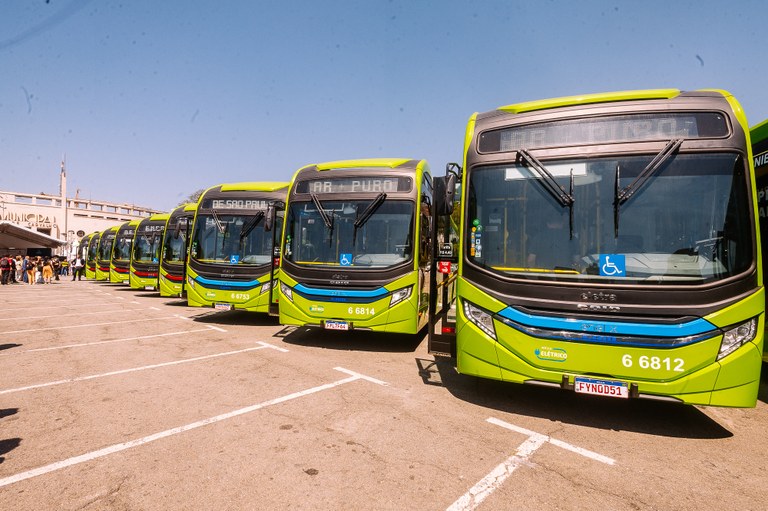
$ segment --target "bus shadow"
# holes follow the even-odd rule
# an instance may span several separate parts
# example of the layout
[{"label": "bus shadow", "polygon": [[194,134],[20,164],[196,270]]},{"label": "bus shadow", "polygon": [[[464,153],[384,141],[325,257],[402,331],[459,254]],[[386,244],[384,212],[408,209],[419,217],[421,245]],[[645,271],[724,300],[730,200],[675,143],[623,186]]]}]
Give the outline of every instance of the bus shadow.
[{"label": "bus shadow", "polygon": [[559,389],[516,384],[462,375],[456,372],[453,360],[447,359],[429,360],[417,359],[418,372],[426,384],[443,386],[457,399],[497,411],[606,430],[627,431],[665,437],[699,439],[719,439],[732,437],[733,433],[695,407],[676,403],[637,399],[627,400],[581,395]]},{"label": "bus shadow", "polygon": [[365,331],[330,331],[317,328],[307,328],[287,327],[274,335],[287,343],[300,346],[349,351],[378,352],[414,352],[424,339],[424,333],[414,334],[399,334]]},{"label": "bus shadow", "polygon": [[0,344],[0,351],[15,348],[22,346],[22,344],[14,343],[7,343],[5,344]]},{"label": "bus shadow", "polygon": [[277,317],[270,316],[265,313],[258,313],[241,310],[223,311],[217,311],[208,309],[208,311],[189,318],[196,322],[226,326],[278,326],[279,322]]},{"label": "bus shadow", "polygon": [[168,301],[164,302],[164,305],[175,307],[187,307],[188,303],[186,299],[182,299],[178,298],[180,299],[175,299],[171,301]]}]

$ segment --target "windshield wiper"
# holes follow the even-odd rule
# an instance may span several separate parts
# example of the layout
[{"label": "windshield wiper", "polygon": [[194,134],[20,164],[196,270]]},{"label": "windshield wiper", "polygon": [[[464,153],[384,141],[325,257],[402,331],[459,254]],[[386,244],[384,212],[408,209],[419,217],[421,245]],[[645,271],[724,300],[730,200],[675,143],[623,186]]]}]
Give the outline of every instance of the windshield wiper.
[{"label": "windshield wiper", "polygon": [[518,160],[523,160],[527,166],[535,170],[541,179],[537,179],[559,204],[563,207],[569,207],[569,237],[573,240],[573,218],[574,192],[574,180],[573,171],[570,172],[570,190],[567,194],[564,189],[558,184],[554,176],[547,170],[545,166],[526,149],[521,148],[517,150]]},{"label": "windshield wiper", "polygon": [[241,230],[240,235],[240,239],[241,241],[248,236],[264,217],[265,215],[264,211],[259,211],[252,217],[251,217]]},{"label": "windshield wiper", "polygon": [[220,233],[224,234],[225,230],[225,228],[222,223],[216,212],[217,211],[211,211],[212,215],[212,217]]},{"label": "windshield wiper", "polygon": [[333,218],[333,213],[330,214],[325,210],[316,194],[312,193],[310,196],[322,219],[326,227],[329,231],[329,246],[331,246],[333,242],[333,231],[334,227]]},{"label": "windshield wiper", "polygon": [[615,176],[614,220],[615,228],[615,236],[618,236],[619,214],[620,206],[629,200],[647,181],[680,147],[684,139],[671,139],[665,146],[649,163],[631,183],[622,189],[619,189],[620,173],[620,167],[617,165]]},{"label": "windshield wiper", "polygon": [[382,192],[378,195],[356,219],[354,223],[353,238],[353,247],[356,240],[356,232],[361,227],[369,220],[384,201],[386,200],[387,194]]}]

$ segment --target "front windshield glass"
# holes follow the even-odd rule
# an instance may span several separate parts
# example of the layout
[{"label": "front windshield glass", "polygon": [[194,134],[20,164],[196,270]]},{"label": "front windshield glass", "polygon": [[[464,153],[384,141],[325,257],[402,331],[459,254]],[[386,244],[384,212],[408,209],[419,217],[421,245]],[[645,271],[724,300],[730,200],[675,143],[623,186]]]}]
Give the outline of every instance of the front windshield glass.
[{"label": "front windshield glass", "polygon": [[187,228],[188,222],[191,224],[187,218],[180,218],[177,225],[171,226],[169,223],[169,229],[164,238],[163,257],[163,261],[173,263],[184,262],[185,258],[186,243],[187,237]]},{"label": "front windshield glass", "polygon": [[155,231],[146,233],[137,233],[133,245],[133,261],[145,263],[157,263],[159,259],[162,236],[162,231]]},{"label": "front windshield glass", "polygon": [[115,239],[113,248],[112,257],[113,261],[129,261],[130,259],[131,251],[130,253],[134,232],[135,232],[132,228],[131,230],[121,231]]},{"label": "front windshield glass", "polygon": [[87,262],[91,263],[95,263],[98,253],[98,249],[100,237],[95,237],[90,240],[88,247],[87,256]]},{"label": "front windshield glass", "polygon": [[105,261],[109,261],[111,257],[111,253],[112,247],[115,237],[115,233],[113,232],[102,236],[99,242],[98,256],[99,260]]},{"label": "front windshield glass", "polygon": [[320,203],[332,225],[328,228],[321,213],[313,202],[295,202],[291,204],[286,235],[286,245],[284,257],[288,260],[299,264],[323,266],[348,266],[382,268],[401,264],[411,259],[413,250],[412,240],[414,206],[412,201],[386,199],[375,208],[364,223],[359,222],[355,229],[355,222],[375,199],[334,201],[321,199]]},{"label": "front windshield glass", "polygon": [[629,185],[648,164],[653,156],[613,157],[550,162],[542,162],[566,192],[570,193],[571,174],[573,178],[572,226],[570,208],[559,203],[545,189],[535,173],[526,167],[512,164],[474,169],[469,178],[467,221],[465,252],[470,262],[502,275],[530,279],[590,281],[620,280],[622,284],[699,283],[723,279],[747,270],[752,263],[753,252],[747,179],[743,159],[735,154],[680,154],[670,157],[626,202],[616,204],[615,193]]},{"label": "front windshield glass", "polygon": [[[196,221],[190,254],[192,258],[201,262],[218,264],[259,265],[269,264],[272,256],[272,244],[273,232],[264,230],[264,219],[265,211],[254,211],[246,213],[199,214]],[[279,211],[273,227],[279,234],[282,225],[280,212]]]}]

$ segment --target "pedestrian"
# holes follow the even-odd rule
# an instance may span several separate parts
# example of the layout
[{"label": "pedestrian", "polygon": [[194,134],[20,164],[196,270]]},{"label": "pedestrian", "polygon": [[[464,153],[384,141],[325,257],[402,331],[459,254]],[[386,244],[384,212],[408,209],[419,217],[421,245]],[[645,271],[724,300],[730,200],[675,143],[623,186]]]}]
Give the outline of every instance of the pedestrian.
[{"label": "pedestrian", "polygon": [[47,258],[43,261],[42,275],[44,284],[51,284],[51,280],[53,276],[53,267],[51,259]]},{"label": "pedestrian", "polygon": [[30,257],[28,256],[26,269],[27,273],[27,280],[29,285],[35,285],[35,279],[36,263],[34,257]]},{"label": "pedestrian", "polygon": [[63,276],[68,276],[69,272],[69,262],[66,258],[60,261],[61,265],[60,275]]},{"label": "pedestrian", "polygon": [[59,277],[61,266],[60,260],[58,256],[54,256],[53,260],[52,261],[52,267],[53,275],[55,280],[58,281],[60,280]]},{"label": "pedestrian", "polygon": [[21,255],[17,255],[16,258],[16,282],[19,283],[26,282],[23,278],[23,259]]},{"label": "pedestrian", "polygon": [[72,282],[77,278],[78,281],[81,280],[84,270],[84,264],[82,258],[78,256],[73,262],[73,274]]},{"label": "pedestrian", "polygon": [[35,269],[34,279],[36,284],[44,284],[43,277],[43,260],[41,256],[37,256],[36,260]]},{"label": "pedestrian", "polygon": [[3,255],[0,259],[0,281],[2,285],[6,285],[10,283],[10,279],[9,278],[11,269],[10,256],[8,255]]}]

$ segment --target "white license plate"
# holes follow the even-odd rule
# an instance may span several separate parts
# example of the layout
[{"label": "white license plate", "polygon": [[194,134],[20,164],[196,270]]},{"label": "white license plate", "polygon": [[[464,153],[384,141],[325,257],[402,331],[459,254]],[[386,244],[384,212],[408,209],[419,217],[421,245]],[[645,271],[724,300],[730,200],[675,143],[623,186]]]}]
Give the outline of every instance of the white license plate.
[{"label": "white license plate", "polygon": [[324,323],[324,328],[331,330],[349,330],[349,324],[345,321],[332,321],[326,320]]},{"label": "white license plate", "polygon": [[629,398],[629,391],[628,384],[624,382],[594,379],[590,378],[576,377],[574,381],[574,388],[577,393],[596,395],[621,398]]},{"label": "white license plate", "polygon": [[228,303],[215,303],[214,305],[214,309],[216,310],[229,311],[233,309],[233,305]]},{"label": "white license plate", "polygon": [[144,289],[147,290],[153,290],[156,288],[153,286],[145,286]]}]

